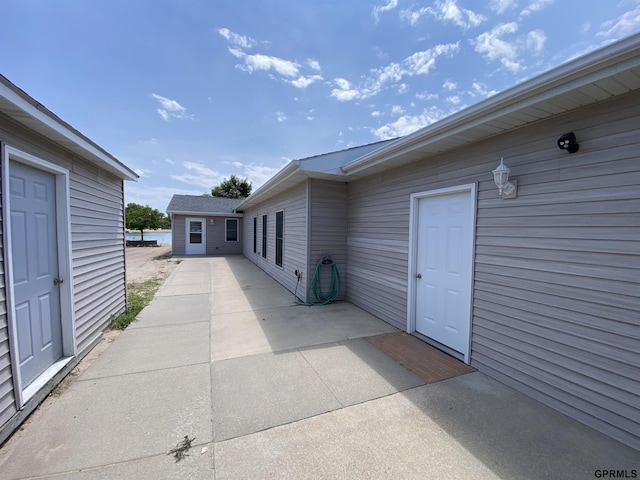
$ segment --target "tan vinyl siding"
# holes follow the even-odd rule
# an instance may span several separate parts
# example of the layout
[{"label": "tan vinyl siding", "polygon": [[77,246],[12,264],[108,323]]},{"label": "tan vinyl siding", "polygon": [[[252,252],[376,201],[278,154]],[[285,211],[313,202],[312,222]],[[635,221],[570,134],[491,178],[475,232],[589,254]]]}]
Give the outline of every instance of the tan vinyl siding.
[{"label": "tan vinyl siding", "polygon": [[122,195],[123,188],[122,181],[114,176],[89,165],[74,162],[70,178],[71,231],[72,243],[72,260],[74,276],[74,306],[76,314],[76,334],[78,349],[82,350],[94,337],[108,325],[111,315],[121,312],[125,308],[124,285],[125,266],[123,249],[124,235],[123,200]]},{"label": "tan vinyl siding", "polygon": [[235,217],[238,222],[238,241],[234,242],[231,241],[227,242],[226,237],[225,220],[235,218],[234,217],[214,217],[214,225],[211,225],[211,217],[206,217],[206,246],[207,254],[212,255],[230,255],[242,253],[242,242],[240,241],[242,237],[242,218]]},{"label": "tan vinyl siding", "polygon": [[[536,124],[453,152],[349,184],[348,299],[397,326],[406,326],[407,264],[409,194],[474,182],[478,182],[471,363],[475,367],[557,409],[636,448],[640,448],[640,264],[640,129],[639,92]],[[518,182],[518,199],[500,200],[490,174],[503,155]],[[580,152],[571,154],[561,151],[554,145],[559,135],[574,130],[580,144]]]},{"label": "tan vinyl siding", "polygon": [[[242,253],[243,220],[241,217],[223,216],[190,215],[186,216],[174,213],[172,223],[172,255],[186,255],[186,218],[196,218],[205,220],[205,231],[206,255],[233,255]],[[225,219],[238,219],[239,239],[237,242],[227,242],[225,235]],[[210,224],[213,219],[214,225]]]},{"label": "tan vinyl siding", "polygon": [[186,251],[186,217],[181,215],[174,214],[172,218],[172,223],[171,227],[172,231],[172,255],[185,255]]},{"label": "tan vinyl siding", "polygon": [[[341,289],[337,300],[342,300],[346,297],[347,243],[347,232],[346,228],[347,214],[347,184],[342,182],[334,182],[323,180],[311,179],[309,183],[310,205],[309,246],[309,263],[307,269],[309,279],[313,276],[317,263],[323,255],[328,254],[333,258],[341,278]],[[321,267],[321,286],[325,293],[329,291],[331,280],[331,269],[327,267]]]},{"label": "tan vinyl siding", "polygon": [[[293,293],[296,288],[297,279],[295,275],[296,270],[303,271],[303,277],[298,288],[298,296],[305,301],[307,279],[312,273],[308,272],[307,233],[308,220],[307,215],[307,181],[303,181],[283,194],[277,195],[258,205],[244,210],[243,242],[243,250],[244,256],[253,262]],[[275,265],[275,230],[276,212],[284,209],[284,224],[283,267]],[[267,238],[267,258],[262,258],[262,217],[265,213],[268,217]],[[253,252],[253,217],[257,217],[257,253]]]}]

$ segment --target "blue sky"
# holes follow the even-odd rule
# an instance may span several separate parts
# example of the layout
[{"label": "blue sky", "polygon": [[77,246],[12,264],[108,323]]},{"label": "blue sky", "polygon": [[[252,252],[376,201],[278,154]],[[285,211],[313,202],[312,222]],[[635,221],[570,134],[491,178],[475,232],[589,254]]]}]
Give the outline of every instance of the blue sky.
[{"label": "blue sky", "polygon": [[0,73],[141,175],[138,183],[125,183],[125,199],[164,211],[173,193],[201,195],[232,174],[247,178],[258,187],[292,159],[302,158],[407,134],[540,73],[611,42],[640,31],[640,0],[438,0],[434,1],[400,0],[1,0]]}]

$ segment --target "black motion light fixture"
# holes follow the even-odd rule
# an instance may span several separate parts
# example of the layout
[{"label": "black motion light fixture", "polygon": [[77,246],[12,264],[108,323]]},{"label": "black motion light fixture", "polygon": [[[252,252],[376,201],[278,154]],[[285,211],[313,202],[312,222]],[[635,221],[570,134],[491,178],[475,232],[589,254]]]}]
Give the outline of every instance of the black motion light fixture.
[{"label": "black motion light fixture", "polygon": [[575,134],[572,131],[563,135],[559,138],[557,142],[560,149],[566,150],[570,153],[574,153],[579,150],[579,146],[577,142]]}]

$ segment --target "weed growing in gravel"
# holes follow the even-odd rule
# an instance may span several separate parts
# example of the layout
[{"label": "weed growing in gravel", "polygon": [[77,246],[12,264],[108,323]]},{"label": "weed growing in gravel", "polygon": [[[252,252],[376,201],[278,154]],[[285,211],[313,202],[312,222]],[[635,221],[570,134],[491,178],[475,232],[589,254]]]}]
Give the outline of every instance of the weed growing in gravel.
[{"label": "weed growing in gravel", "polygon": [[127,306],[124,312],[117,316],[112,316],[110,325],[112,329],[123,330],[132,323],[143,308],[149,304],[162,282],[158,277],[141,282],[132,282],[127,285],[127,295],[128,301]]}]

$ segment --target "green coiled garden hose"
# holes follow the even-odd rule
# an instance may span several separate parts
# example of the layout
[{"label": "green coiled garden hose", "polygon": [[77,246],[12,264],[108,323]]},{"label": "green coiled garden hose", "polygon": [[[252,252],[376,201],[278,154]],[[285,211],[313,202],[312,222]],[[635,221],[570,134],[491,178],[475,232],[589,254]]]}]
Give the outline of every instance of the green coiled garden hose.
[{"label": "green coiled garden hose", "polygon": [[[340,276],[337,266],[330,255],[323,255],[317,263],[315,270],[307,291],[307,303],[298,301],[297,291],[300,280],[299,276],[294,293],[294,299],[297,304],[304,305],[326,305],[334,302],[338,297],[341,286]],[[321,282],[321,271],[323,265],[327,266],[331,265],[331,281],[328,293],[323,292]],[[312,292],[317,301],[309,301]]]}]

